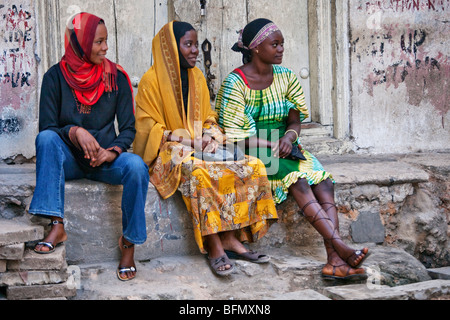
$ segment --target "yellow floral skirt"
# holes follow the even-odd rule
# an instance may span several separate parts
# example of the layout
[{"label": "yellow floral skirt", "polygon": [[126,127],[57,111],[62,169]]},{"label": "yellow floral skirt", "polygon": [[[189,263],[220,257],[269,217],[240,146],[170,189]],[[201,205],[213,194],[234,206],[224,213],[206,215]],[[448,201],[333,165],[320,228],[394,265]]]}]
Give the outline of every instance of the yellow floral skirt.
[{"label": "yellow floral skirt", "polygon": [[255,242],[266,234],[270,226],[271,222],[275,222],[278,217],[272,196],[270,183],[266,175],[266,170],[264,165],[258,158],[246,156],[245,160],[229,162],[206,162],[190,156],[183,160],[181,168],[181,180],[178,189],[182,194],[183,199],[192,218],[195,240],[201,252],[206,253],[204,246],[204,236],[222,232],[236,230],[238,239],[243,242]]}]

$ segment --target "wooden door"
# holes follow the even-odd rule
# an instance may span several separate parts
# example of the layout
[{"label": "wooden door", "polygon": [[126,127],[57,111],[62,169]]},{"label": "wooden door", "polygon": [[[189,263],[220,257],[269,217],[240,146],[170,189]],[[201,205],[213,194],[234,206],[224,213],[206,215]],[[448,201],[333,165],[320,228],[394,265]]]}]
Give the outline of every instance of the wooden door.
[{"label": "wooden door", "polygon": [[[280,0],[276,1],[270,0],[248,0],[248,20],[249,22],[257,18],[263,17],[272,20],[282,31],[285,41],[285,51],[282,65],[293,70],[297,76],[303,88],[305,95],[309,112],[311,103],[310,97],[309,62],[309,48],[308,25],[308,0]],[[310,118],[304,121],[310,121]]]},{"label": "wooden door", "polygon": [[58,9],[59,15],[58,19],[60,39],[59,38],[60,56],[64,51],[64,32],[67,21],[74,14],[78,12],[88,12],[96,15],[104,19],[108,32],[108,44],[109,48],[107,56],[110,60],[119,64],[126,70],[132,80],[134,86],[137,86],[139,80],[142,76],[150,67],[152,63],[151,47],[154,36],[164,24],[168,22],[167,11],[167,0],[104,0],[98,1],[78,0],[75,2],[72,0],[60,0]]},{"label": "wooden door", "polygon": [[[191,23],[198,30],[200,45],[206,38],[212,44],[211,55],[212,61],[211,72],[214,77],[211,81],[214,91],[217,92],[223,79],[235,68],[242,64],[242,56],[230,49],[238,39],[238,32],[249,22],[257,18],[268,18],[278,25],[285,37],[285,51],[283,65],[293,70],[298,77],[304,90],[308,107],[310,109],[309,51],[308,28],[308,0],[214,0],[206,1],[205,11],[201,11],[201,0],[172,0],[173,13],[171,18]],[[204,67],[201,60],[198,67]]]}]

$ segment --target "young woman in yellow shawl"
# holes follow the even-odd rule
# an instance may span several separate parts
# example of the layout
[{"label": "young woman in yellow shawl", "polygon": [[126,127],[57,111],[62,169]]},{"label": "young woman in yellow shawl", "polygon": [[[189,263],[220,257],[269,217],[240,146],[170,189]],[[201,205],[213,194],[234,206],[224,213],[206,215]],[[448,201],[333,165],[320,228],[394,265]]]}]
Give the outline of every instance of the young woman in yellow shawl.
[{"label": "young woman in yellow shawl", "polygon": [[253,242],[264,236],[268,229],[271,221],[275,221],[277,215],[264,165],[260,160],[247,156],[239,161],[205,161],[193,156],[203,152],[211,154],[220,149],[226,142],[225,136],[217,124],[217,115],[211,108],[209,91],[203,73],[195,65],[199,51],[196,31],[189,23],[173,21],[164,26],[153,40],[152,47],[154,64],[141,80],[136,99],[136,126],[137,132],[134,144],[134,152],[142,157],[149,166],[150,179],[163,199],[167,199],[179,189],[193,222],[195,240],[203,254],[207,254],[212,270],[219,275],[226,275],[232,273],[234,267],[229,258],[238,258],[257,263],[267,262],[269,257],[247,249],[242,242],[246,241]]}]

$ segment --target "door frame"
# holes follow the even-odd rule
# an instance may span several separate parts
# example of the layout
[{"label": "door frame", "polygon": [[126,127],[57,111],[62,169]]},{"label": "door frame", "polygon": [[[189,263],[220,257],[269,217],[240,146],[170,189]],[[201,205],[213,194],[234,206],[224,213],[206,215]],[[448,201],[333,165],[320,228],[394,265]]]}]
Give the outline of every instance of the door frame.
[{"label": "door frame", "polygon": [[309,18],[309,31],[310,41],[309,45],[311,74],[311,103],[312,121],[318,123],[323,127],[330,127],[332,136],[337,139],[342,140],[349,137],[350,123],[350,58],[349,35],[349,0],[308,0]]}]

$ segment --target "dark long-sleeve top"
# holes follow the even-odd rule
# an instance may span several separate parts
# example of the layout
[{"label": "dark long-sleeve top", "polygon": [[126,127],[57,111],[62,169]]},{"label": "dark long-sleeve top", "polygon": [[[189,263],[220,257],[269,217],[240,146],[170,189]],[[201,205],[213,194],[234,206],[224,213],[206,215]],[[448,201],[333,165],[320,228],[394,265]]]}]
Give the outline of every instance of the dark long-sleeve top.
[{"label": "dark long-sleeve top", "polygon": [[[78,127],[82,127],[92,134],[102,148],[115,151],[120,154],[130,148],[135,136],[135,120],[132,93],[126,77],[122,72],[118,71],[117,84],[118,90],[110,93],[105,92],[97,102],[91,107],[89,112],[80,108],[80,103],[76,100],[73,91],[67,84],[58,63],[47,71],[43,78],[40,101],[39,114],[39,132],[46,130],[54,130],[71,149],[77,159],[85,165],[89,165],[89,160],[84,159],[84,154],[74,140],[73,131]],[[116,115],[119,134],[116,133],[115,123]]]}]

